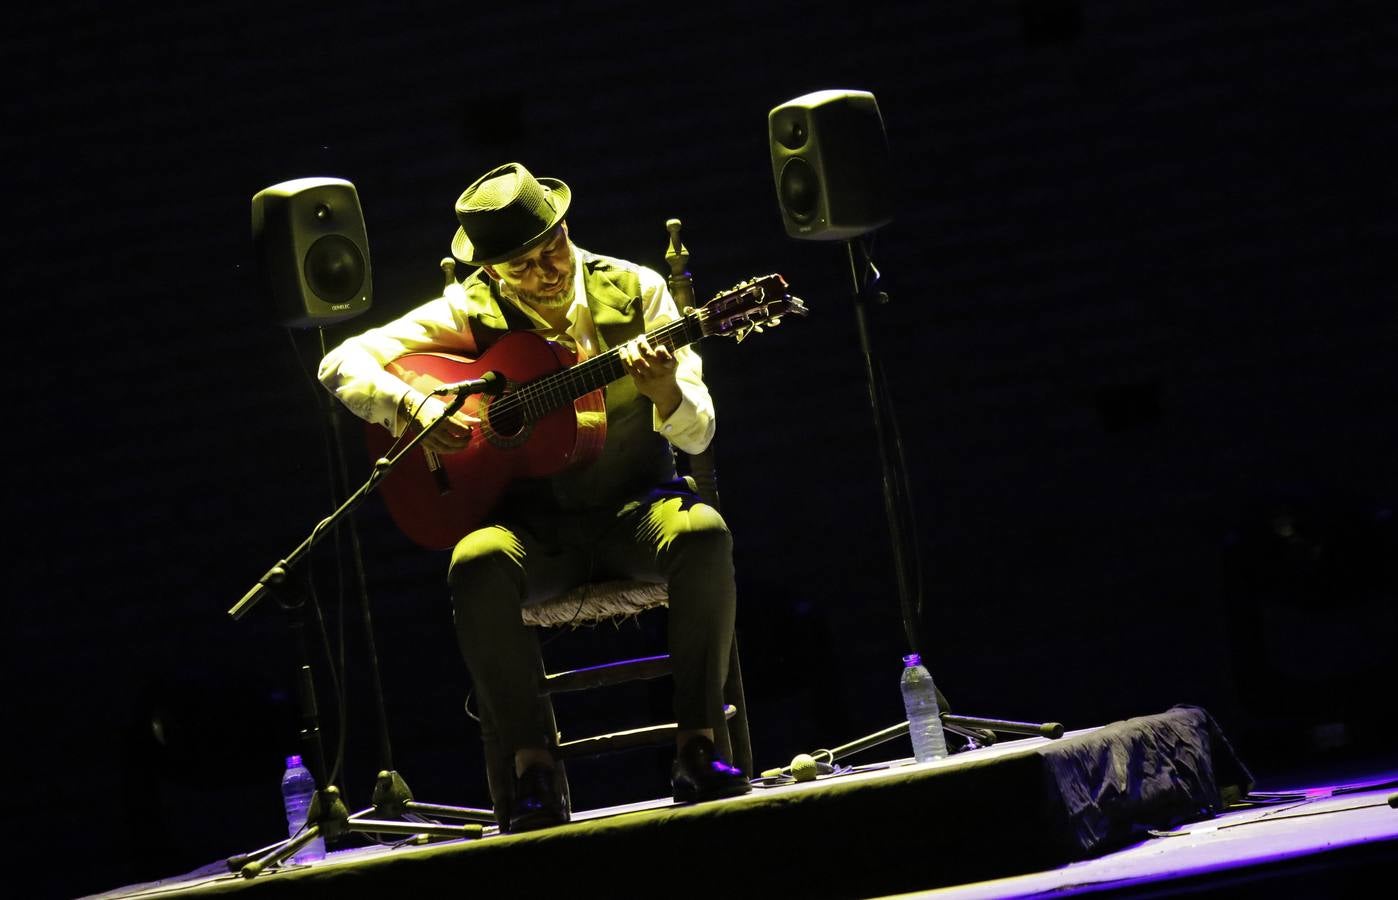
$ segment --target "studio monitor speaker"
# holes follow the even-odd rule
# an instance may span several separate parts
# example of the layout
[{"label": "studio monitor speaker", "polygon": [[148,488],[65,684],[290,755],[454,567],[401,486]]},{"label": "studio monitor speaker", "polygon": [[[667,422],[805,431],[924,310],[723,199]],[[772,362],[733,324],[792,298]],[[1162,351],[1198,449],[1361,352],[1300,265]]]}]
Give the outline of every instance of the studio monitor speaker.
[{"label": "studio monitor speaker", "polygon": [[864,234],[892,221],[893,174],[883,121],[873,94],[854,90],[823,90],[797,97],[769,111],[768,133],[774,179],[784,225],[790,237],[817,240],[842,240]]},{"label": "studio monitor speaker", "polygon": [[364,221],[355,186],[340,178],[300,178],[270,186],[255,194],[252,201],[252,234],[262,285],[269,296],[277,320],[283,325],[299,327],[333,324],[367,311],[372,303],[372,273]]}]

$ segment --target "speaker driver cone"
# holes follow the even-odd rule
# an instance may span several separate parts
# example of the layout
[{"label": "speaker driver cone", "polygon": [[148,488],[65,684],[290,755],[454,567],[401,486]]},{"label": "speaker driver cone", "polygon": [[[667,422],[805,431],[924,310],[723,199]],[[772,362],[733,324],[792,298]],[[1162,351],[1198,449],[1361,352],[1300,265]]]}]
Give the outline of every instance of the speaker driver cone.
[{"label": "speaker driver cone", "polygon": [[319,238],[307,252],[305,262],[305,273],[308,285],[318,298],[327,303],[336,304],[349,302],[359,294],[364,283],[365,265],[363,256],[354,242],[342,235],[332,234]]},{"label": "speaker driver cone", "polygon": [[787,161],[781,170],[780,193],[782,201],[791,217],[803,223],[807,223],[813,220],[819,202],[819,188],[816,174],[810,164],[802,158],[794,158]]}]

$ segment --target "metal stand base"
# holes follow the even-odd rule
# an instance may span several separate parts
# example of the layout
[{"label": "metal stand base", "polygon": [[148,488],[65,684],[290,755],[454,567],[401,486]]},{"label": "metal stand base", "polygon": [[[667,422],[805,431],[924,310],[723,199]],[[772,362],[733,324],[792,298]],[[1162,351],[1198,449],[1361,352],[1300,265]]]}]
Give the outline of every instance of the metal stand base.
[{"label": "metal stand base", "polygon": [[[413,817],[431,815],[494,824],[494,811],[414,802],[404,781],[394,772],[384,771],[379,773],[374,792],[375,806],[350,816],[336,787],[330,786],[317,792],[308,813],[307,826],[296,835],[248,854],[237,855],[226,860],[229,869],[250,880],[271,868],[279,867],[306,845],[321,836],[331,845],[347,833],[357,832],[384,835],[402,835],[411,842],[424,843],[434,840],[481,838],[484,828],[482,824],[446,825],[429,821],[407,821]],[[405,818],[368,818],[372,814]]]},{"label": "metal stand base", "polygon": [[[942,713],[941,717],[945,730],[961,735],[969,741],[968,750],[980,746],[989,746],[997,742],[999,733],[1041,737],[1057,740],[1064,734],[1064,725],[1056,722],[1036,723],[964,716]],[[831,749],[819,749],[801,756],[808,756],[818,764],[832,764],[837,760],[886,742],[909,734],[909,721],[903,722]],[[793,765],[762,771],[762,777],[767,778],[792,775]]]}]

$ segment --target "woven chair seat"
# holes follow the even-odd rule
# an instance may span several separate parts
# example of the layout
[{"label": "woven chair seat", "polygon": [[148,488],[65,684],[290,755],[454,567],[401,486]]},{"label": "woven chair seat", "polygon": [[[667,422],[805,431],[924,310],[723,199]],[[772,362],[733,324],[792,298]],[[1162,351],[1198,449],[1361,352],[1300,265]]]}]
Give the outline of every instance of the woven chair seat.
[{"label": "woven chair seat", "polygon": [[605,621],[618,621],[657,607],[668,605],[667,585],[635,580],[616,580],[584,584],[554,597],[522,607],[522,619],[526,625],[548,627],[593,625]]}]

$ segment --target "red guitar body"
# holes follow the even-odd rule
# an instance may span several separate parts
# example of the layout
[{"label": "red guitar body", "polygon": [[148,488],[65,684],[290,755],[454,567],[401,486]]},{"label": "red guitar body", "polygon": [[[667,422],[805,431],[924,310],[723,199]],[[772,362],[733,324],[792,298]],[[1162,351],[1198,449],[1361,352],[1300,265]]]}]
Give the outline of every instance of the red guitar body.
[{"label": "red guitar body", "polygon": [[[523,386],[573,366],[575,360],[570,350],[530,332],[509,332],[476,360],[439,352],[405,354],[386,368],[425,394],[442,385],[477,378],[495,370],[506,377],[507,387],[500,397],[469,395],[461,408],[482,420],[465,450],[440,456],[417,446],[404,456],[382,482],[383,496],[394,523],[411,539],[428,549],[448,549],[483,521],[507,487],[515,479],[547,477],[596,459],[605,441],[606,422],[603,390],[593,390],[530,421],[516,413],[493,416],[491,410]],[[370,425],[365,432],[370,457],[377,460],[387,454],[396,440],[383,427]]]}]

